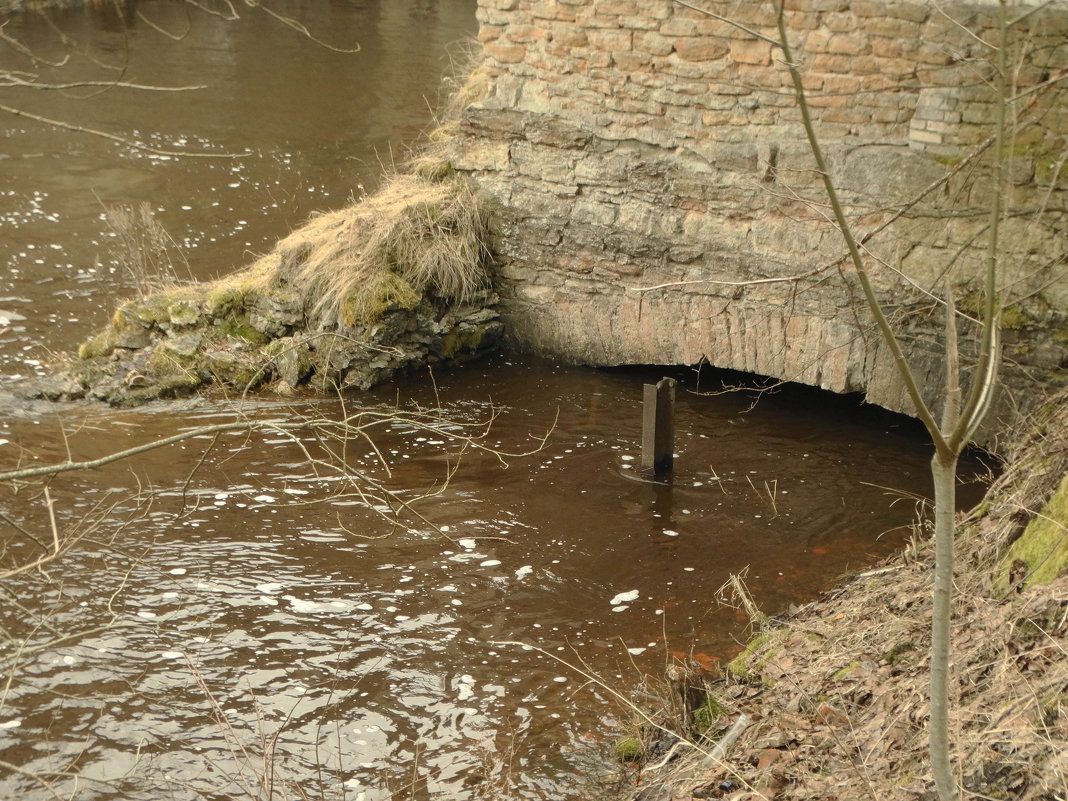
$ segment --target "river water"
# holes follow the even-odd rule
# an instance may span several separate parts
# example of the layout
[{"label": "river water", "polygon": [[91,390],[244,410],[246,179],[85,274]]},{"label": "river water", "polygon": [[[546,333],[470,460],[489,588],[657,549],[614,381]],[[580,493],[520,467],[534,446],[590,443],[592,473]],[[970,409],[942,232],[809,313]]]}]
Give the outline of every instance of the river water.
[{"label": "river water", "polygon": [[[344,445],[348,465],[415,506],[392,526],[344,481],[307,463],[315,442],[278,433],[209,435],[51,482],[47,499],[38,487],[4,494],[2,510],[23,528],[48,540],[50,498],[62,536],[81,537],[69,552],[40,571],[2,581],[5,684],[0,706],[0,798],[51,798],[56,791],[82,798],[290,798],[560,798],[586,796],[610,770],[611,742],[633,717],[611,694],[631,694],[675,658],[710,667],[736,653],[748,635],[746,614],[719,598],[729,574],[742,572],[758,606],[771,615],[812,598],[843,573],[902,547],[918,498],[928,494],[927,447],[911,422],[811,390],[706,394],[723,376],[678,372],[677,468],[670,484],[652,484],[638,476],[641,385],[663,375],[654,368],[589,371],[511,354],[447,373],[416,376],[347,398],[229,400],[217,396],[123,412],[87,405],[13,405],[0,414],[0,465],[90,458],[180,432],[236,419],[338,418],[358,405],[396,406],[402,417]],[[242,8],[242,19],[229,22],[177,2],[128,3],[126,19],[93,7],[54,15],[55,28],[34,17],[14,17],[3,31],[53,61],[70,52],[68,66],[39,69],[48,81],[96,78],[123,64],[125,82],[209,87],[180,94],[123,89],[3,92],[0,103],[172,149],[249,154],[231,159],[178,159],[7,116],[4,120],[0,307],[9,319],[0,349],[6,383],[43,368],[49,350],[69,348],[103,319],[130,284],[110,261],[101,204],[146,201],[187,253],[192,275],[207,278],[245,262],[307,216],[373,188],[387,162],[429,126],[451,44],[475,30],[473,2],[278,2],[270,8],[337,46],[361,45],[349,55],[315,46],[263,9]],[[4,529],[6,564],[41,553],[10,527]],[[514,457],[461,448],[458,436],[493,420],[482,442]],[[31,69],[8,51],[5,65]]]}]

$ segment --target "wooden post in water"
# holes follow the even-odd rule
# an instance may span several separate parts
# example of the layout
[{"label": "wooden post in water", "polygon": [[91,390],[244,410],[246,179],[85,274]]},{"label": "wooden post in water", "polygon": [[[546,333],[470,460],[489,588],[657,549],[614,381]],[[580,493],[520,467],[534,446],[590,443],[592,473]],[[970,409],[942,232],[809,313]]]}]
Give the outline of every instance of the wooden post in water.
[{"label": "wooden post in water", "polygon": [[675,388],[677,383],[674,379],[665,377],[655,385],[649,384],[644,385],[642,450],[641,465],[643,470],[652,470],[654,477],[660,477],[670,474],[673,464],[673,435]]}]

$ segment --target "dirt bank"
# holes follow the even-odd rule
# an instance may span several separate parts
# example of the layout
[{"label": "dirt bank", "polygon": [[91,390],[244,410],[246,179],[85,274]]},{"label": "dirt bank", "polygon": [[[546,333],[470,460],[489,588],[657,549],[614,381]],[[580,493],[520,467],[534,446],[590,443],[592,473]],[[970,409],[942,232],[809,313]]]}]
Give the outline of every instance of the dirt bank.
[{"label": "dirt bank", "polygon": [[[639,772],[635,798],[645,801],[700,798],[763,799],[932,799],[935,795],[926,762],[930,607],[933,547],[922,530],[908,549],[883,565],[850,578],[834,592],[785,619],[764,624],[748,646],[711,686],[723,713],[712,730],[721,733],[743,714],[752,721],[722,762],[690,747],[664,768]],[[1068,465],[1068,393],[1061,392],[1031,419],[1031,428],[1011,445],[1011,462],[980,505],[960,521],[958,533],[953,671],[959,694],[952,711],[952,734],[964,799],[1029,799],[1051,801],[1068,797],[1068,577],[1064,575],[1068,517],[1064,514]]]}]

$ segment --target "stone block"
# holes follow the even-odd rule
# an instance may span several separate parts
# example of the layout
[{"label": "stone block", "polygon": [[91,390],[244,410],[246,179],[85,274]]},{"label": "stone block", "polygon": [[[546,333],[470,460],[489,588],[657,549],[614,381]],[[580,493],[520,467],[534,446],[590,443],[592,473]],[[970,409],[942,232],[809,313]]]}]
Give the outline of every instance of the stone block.
[{"label": "stone block", "polygon": [[666,37],[695,37],[700,33],[697,22],[697,16],[695,12],[678,12],[673,16],[663,21],[660,26],[659,32]]},{"label": "stone block", "polygon": [[632,47],[635,52],[647,53],[653,56],[665,56],[674,51],[673,39],[657,32],[649,31],[634,32]]},{"label": "stone block", "polygon": [[577,15],[575,7],[564,3],[560,3],[555,0],[532,0],[527,7],[528,12],[534,19],[553,20],[559,20],[571,22],[575,22]]},{"label": "stone block", "polygon": [[824,26],[830,31],[835,34],[852,32],[856,30],[856,21],[852,13],[845,11],[838,11],[825,14],[822,19]]},{"label": "stone block", "polygon": [[491,58],[503,64],[512,64],[521,62],[526,54],[526,49],[523,45],[509,43],[507,40],[497,40],[497,41],[486,43],[483,48],[485,53]]},{"label": "stone block", "polygon": [[591,48],[604,52],[629,52],[632,48],[634,31],[626,30],[596,29],[587,32],[588,41]]},{"label": "stone block", "polygon": [[618,22],[621,28],[632,30],[636,32],[653,32],[658,31],[660,22],[656,19],[643,14],[635,16],[622,16],[618,18]]},{"label": "stone block", "polygon": [[758,40],[746,40],[732,40],[730,44],[730,55],[732,60],[737,63],[763,66],[771,64],[771,47],[769,43]]},{"label": "stone block", "polygon": [[797,48],[807,53],[822,53],[827,52],[827,46],[832,36],[831,32],[823,28],[819,28],[811,31],[801,38],[798,43]]},{"label": "stone block", "polygon": [[915,55],[916,59],[925,64],[940,66],[944,66],[953,63],[955,57],[950,49],[944,45],[925,43],[921,43],[917,49]]},{"label": "stone block", "polygon": [[509,167],[509,145],[508,141],[479,140],[465,140],[451,155],[450,162],[455,170],[462,171],[503,171]]},{"label": "stone block", "polygon": [[536,144],[551,147],[571,149],[584,149],[592,139],[589,131],[579,125],[557,117],[539,117],[527,121],[525,132],[530,141]]},{"label": "stone block", "polygon": [[640,11],[637,0],[597,0],[596,5],[596,12],[601,15],[613,15],[617,16],[630,15],[637,15]]},{"label": "stone block", "polygon": [[674,42],[674,49],[680,59],[686,61],[699,62],[710,61],[722,58],[732,49],[726,41],[701,37],[679,37]]},{"label": "stone block", "polygon": [[820,119],[825,122],[842,123],[852,125],[862,125],[871,122],[871,112],[863,109],[851,104],[847,104],[839,108],[829,108],[820,115]]},{"label": "stone block", "polygon": [[523,135],[526,121],[525,115],[513,109],[483,108],[473,106],[466,110],[461,121],[461,132],[478,137],[495,138],[516,138]]},{"label": "stone block", "polygon": [[854,0],[851,4],[852,12],[859,17],[879,17],[903,20],[915,23],[923,23],[929,18],[931,11],[928,3],[920,3],[913,0]]},{"label": "stone block", "polygon": [[917,128],[910,128],[909,135],[910,143],[917,143],[921,145],[930,144],[942,144],[943,138],[941,134]]},{"label": "stone block", "polygon": [[813,55],[811,62],[812,71],[820,72],[856,75],[876,74],[883,71],[885,63],[881,60],[869,55],[851,56],[841,54],[822,53]]},{"label": "stone block", "polygon": [[827,45],[827,52],[835,54],[858,55],[871,52],[870,43],[868,37],[858,34],[846,34],[842,33],[833,35]]},{"label": "stone block", "polygon": [[861,21],[861,27],[865,33],[876,36],[895,37],[902,41],[920,41],[922,26],[916,23],[907,20],[888,18],[874,17]]},{"label": "stone block", "polygon": [[635,73],[645,72],[649,70],[652,62],[652,56],[645,53],[621,52],[612,52],[612,57],[613,65],[621,71],[629,76]]},{"label": "stone block", "polygon": [[819,16],[815,14],[794,12],[787,15],[787,21],[788,27],[792,30],[800,30],[804,31],[818,29],[821,23]]},{"label": "stone block", "polygon": [[588,42],[588,37],[585,29],[576,25],[565,23],[557,23],[551,27],[552,42],[569,47],[584,47]]}]

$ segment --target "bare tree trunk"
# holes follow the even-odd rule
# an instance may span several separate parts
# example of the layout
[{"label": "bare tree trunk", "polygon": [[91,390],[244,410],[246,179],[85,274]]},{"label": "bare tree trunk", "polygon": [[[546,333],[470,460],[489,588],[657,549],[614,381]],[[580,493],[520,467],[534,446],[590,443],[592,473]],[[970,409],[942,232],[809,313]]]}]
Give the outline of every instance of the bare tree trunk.
[{"label": "bare tree trunk", "polygon": [[929,752],[932,772],[940,801],[956,801],[959,795],[950,760],[949,727],[948,723],[951,643],[951,609],[953,593],[953,575],[955,520],[955,502],[957,455],[939,452],[933,457],[931,469],[934,486],[934,523],[935,559],[931,635],[932,639],[929,684],[930,701]]}]

